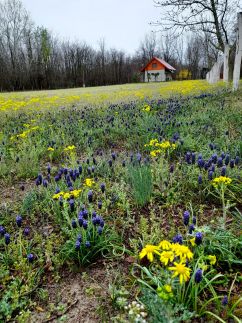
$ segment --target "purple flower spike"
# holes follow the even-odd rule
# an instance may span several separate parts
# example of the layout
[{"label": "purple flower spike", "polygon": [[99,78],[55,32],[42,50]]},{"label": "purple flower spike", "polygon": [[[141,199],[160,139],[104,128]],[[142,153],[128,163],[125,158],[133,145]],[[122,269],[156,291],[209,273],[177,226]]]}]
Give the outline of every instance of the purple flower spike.
[{"label": "purple flower spike", "polygon": [[200,269],[198,269],[195,274],[194,279],[196,283],[200,283],[202,281],[202,277],[203,271]]},{"label": "purple flower spike", "polygon": [[89,203],[92,203],[93,201],[93,192],[91,190],[87,193],[89,194],[87,195]]},{"label": "purple flower spike", "polygon": [[21,215],[17,215],[16,218],[16,223],[18,227],[21,227],[22,223],[22,219]]},{"label": "purple flower spike", "polygon": [[189,223],[190,214],[189,211],[185,211],[183,215],[183,221],[184,225],[188,225]]},{"label": "purple flower spike", "polygon": [[27,255],[27,260],[30,262],[28,263],[32,263],[34,260],[34,255],[31,253]]},{"label": "purple flower spike", "polygon": [[10,234],[6,233],[4,235],[5,243],[7,246],[10,242]]},{"label": "purple flower spike", "polygon": [[195,236],[195,241],[196,245],[198,245],[202,244],[202,242],[203,236],[201,232],[197,232]]}]

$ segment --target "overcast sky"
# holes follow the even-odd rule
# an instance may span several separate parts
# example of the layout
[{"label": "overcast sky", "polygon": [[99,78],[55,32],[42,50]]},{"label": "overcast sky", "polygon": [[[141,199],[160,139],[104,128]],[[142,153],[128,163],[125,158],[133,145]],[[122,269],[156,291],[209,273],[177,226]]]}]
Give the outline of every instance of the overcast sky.
[{"label": "overcast sky", "polygon": [[153,0],[22,0],[25,7],[30,13],[32,18],[37,25],[45,26],[63,39],[78,40],[85,40],[89,45],[96,46],[100,38],[104,38],[108,47],[114,47],[118,49],[122,49],[130,53],[134,53],[145,34],[155,28],[149,25],[149,22],[158,20],[160,9],[154,7]]}]

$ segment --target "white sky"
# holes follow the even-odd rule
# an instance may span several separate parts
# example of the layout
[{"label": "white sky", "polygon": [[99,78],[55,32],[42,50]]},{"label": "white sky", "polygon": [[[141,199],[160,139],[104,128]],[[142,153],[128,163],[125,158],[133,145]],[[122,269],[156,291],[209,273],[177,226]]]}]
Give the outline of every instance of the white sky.
[{"label": "white sky", "polygon": [[151,26],[150,27],[149,22],[158,20],[160,15],[160,9],[154,6],[153,0],[22,0],[25,7],[30,13],[33,20],[37,25],[46,27],[63,39],[86,41],[89,44],[95,47],[100,39],[104,37],[107,47],[114,47],[118,49],[122,49],[132,54],[138,47],[145,34],[156,28]]}]

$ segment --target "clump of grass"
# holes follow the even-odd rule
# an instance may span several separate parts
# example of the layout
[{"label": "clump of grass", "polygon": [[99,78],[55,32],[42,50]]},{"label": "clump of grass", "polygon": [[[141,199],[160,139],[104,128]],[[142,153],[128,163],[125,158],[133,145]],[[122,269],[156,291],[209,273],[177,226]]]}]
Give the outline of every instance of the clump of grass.
[{"label": "clump of grass", "polygon": [[146,205],[150,200],[153,188],[153,186],[152,175],[150,166],[146,165],[139,165],[135,166],[131,165],[128,168],[128,178],[132,191],[132,195],[137,205],[142,207]]}]

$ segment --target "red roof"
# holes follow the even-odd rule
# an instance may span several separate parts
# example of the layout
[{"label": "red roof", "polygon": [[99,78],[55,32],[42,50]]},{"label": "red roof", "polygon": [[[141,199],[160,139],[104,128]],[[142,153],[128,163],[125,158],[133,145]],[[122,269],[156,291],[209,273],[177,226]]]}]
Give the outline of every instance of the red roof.
[{"label": "red roof", "polygon": [[144,72],[149,64],[150,64],[151,61],[155,59],[156,60],[162,64],[165,68],[171,71],[175,71],[177,70],[165,61],[162,59],[155,57],[153,57],[141,70],[141,72]]}]

